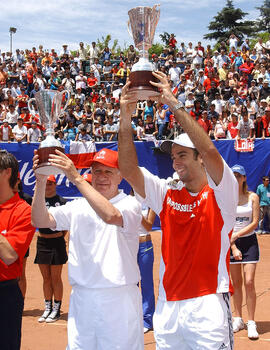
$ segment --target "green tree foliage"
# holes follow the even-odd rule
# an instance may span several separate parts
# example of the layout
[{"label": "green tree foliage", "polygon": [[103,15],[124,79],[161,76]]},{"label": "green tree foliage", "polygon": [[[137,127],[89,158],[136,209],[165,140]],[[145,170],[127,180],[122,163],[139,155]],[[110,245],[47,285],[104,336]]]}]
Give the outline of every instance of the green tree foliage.
[{"label": "green tree foliage", "polygon": [[159,57],[162,52],[164,48],[162,44],[158,43],[154,43],[156,44],[153,44],[151,48],[149,49],[149,53],[150,59],[154,53],[155,54]]},{"label": "green tree foliage", "polygon": [[107,35],[105,36],[107,37],[102,36],[100,41],[100,39],[97,39],[97,46],[101,52],[104,48],[109,46],[109,42],[111,41],[111,35],[109,34]]},{"label": "green tree foliage", "polygon": [[266,43],[270,38],[270,33],[268,32],[261,32],[263,33],[258,33],[256,36],[256,38],[250,40],[250,45],[251,49],[254,47],[257,42],[259,38],[262,38],[263,43]]},{"label": "green tree foliage", "polygon": [[[112,39],[111,35],[109,34],[104,37],[103,35],[101,38],[102,39],[97,39],[97,46],[99,49],[101,53],[105,47],[109,47],[109,44]],[[115,39],[113,42],[111,49],[111,52],[114,54],[119,52],[120,54],[121,49],[118,44],[118,39]]]},{"label": "green tree foliage", "polygon": [[251,36],[254,32],[254,21],[243,21],[243,19],[248,13],[243,12],[240,8],[235,8],[232,0],[227,0],[226,6],[219,12],[209,24],[208,28],[210,33],[204,35],[204,39],[215,40],[220,43],[222,41],[227,42],[231,34],[235,34],[240,40],[240,44],[244,36]]},{"label": "green tree foliage", "polygon": [[264,0],[262,6],[258,7],[256,7],[260,12],[259,18],[257,19],[256,24],[256,30],[265,32],[263,31],[270,33],[270,0]]},{"label": "green tree foliage", "polygon": [[163,33],[159,35],[159,36],[164,44],[167,46],[169,45],[170,34],[167,32],[163,32]]}]

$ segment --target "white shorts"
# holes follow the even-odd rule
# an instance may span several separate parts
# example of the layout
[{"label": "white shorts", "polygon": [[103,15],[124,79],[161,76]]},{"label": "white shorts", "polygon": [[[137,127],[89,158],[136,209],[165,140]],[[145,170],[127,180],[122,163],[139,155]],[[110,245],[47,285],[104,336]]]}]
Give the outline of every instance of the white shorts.
[{"label": "white shorts", "polygon": [[143,350],[144,346],[143,321],[142,310],[142,301],[141,294],[137,285],[132,285],[120,287],[103,289],[90,289],[74,286],[71,293],[68,320],[68,343],[67,350],[110,350],[114,349],[123,350]]},{"label": "white shorts", "polygon": [[182,350],[219,350],[224,349],[229,350],[233,350],[233,339],[232,320],[230,306],[229,293],[222,294],[212,294],[200,297],[179,301],[168,301],[158,300],[153,319],[154,331],[157,350],[165,349]]}]

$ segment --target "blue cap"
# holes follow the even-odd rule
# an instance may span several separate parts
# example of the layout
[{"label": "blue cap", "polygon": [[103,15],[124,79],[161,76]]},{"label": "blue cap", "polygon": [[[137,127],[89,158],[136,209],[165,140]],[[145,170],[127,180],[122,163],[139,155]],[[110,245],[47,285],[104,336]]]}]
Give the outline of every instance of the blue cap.
[{"label": "blue cap", "polygon": [[235,165],[231,168],[232,171],[240,174],[244,176],[246,176],[246,172],[243,166],[237,164]]}]

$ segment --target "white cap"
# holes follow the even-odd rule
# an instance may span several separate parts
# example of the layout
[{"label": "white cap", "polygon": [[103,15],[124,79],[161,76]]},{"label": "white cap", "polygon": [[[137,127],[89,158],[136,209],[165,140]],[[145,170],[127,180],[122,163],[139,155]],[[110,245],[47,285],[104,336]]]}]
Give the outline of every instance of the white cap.
[{"label": "white cap", "polygon": [[160,148],[163,152],[170,153],[171,153],[171,150],[172,144],[176,144],[181,146],[190,148],[195,149],[195,147],[188,135],[189,134],[183,133],[178,136],[173,140],[166,140],[161,144]]}]

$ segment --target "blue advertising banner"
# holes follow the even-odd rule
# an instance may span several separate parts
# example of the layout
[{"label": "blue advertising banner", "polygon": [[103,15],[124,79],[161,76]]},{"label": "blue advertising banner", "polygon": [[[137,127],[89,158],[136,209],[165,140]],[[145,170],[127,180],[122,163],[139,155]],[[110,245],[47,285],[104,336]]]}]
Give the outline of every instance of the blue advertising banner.
[{"label": "blue advertising banner", "polygon": [[[256,191],[257,186],[261,183],[263,175],[270,175],[270,139],[262,140],[259,139],[255,141],[254,152],[236,152],[234,148],[234,140],[221,140],[214,142],[218,150],[230,167],[236,164],[240,164],[245,167],[247,174],[248,185],[251,191]],[[139,165],[145,167],[154,174],[162,178],[167,178],[173,174],[172,163],[169,155],[161,153],[160,151],[156,150],[152,142],[135,142],[138,157]],[[35,177],[32,168],[32,158],[34,153],[34,149],[38,149],[39,143],[0,143],[0,148],[5,149],[15,155],[19,162],[20,166],[20,174],[25,192],[32,195],[35,182]],[[58,192],[62,196],[70,198],[80,196],[78,190],[69,182],[64,175],[57,176]],[[117,150],[117,142],[109,143],[96,143],[97,152],[104,147]],[[128,194],[130,187],[124,180],[120,185]],[[89,172],[91,169],[82,169],[79,173]]]}]

